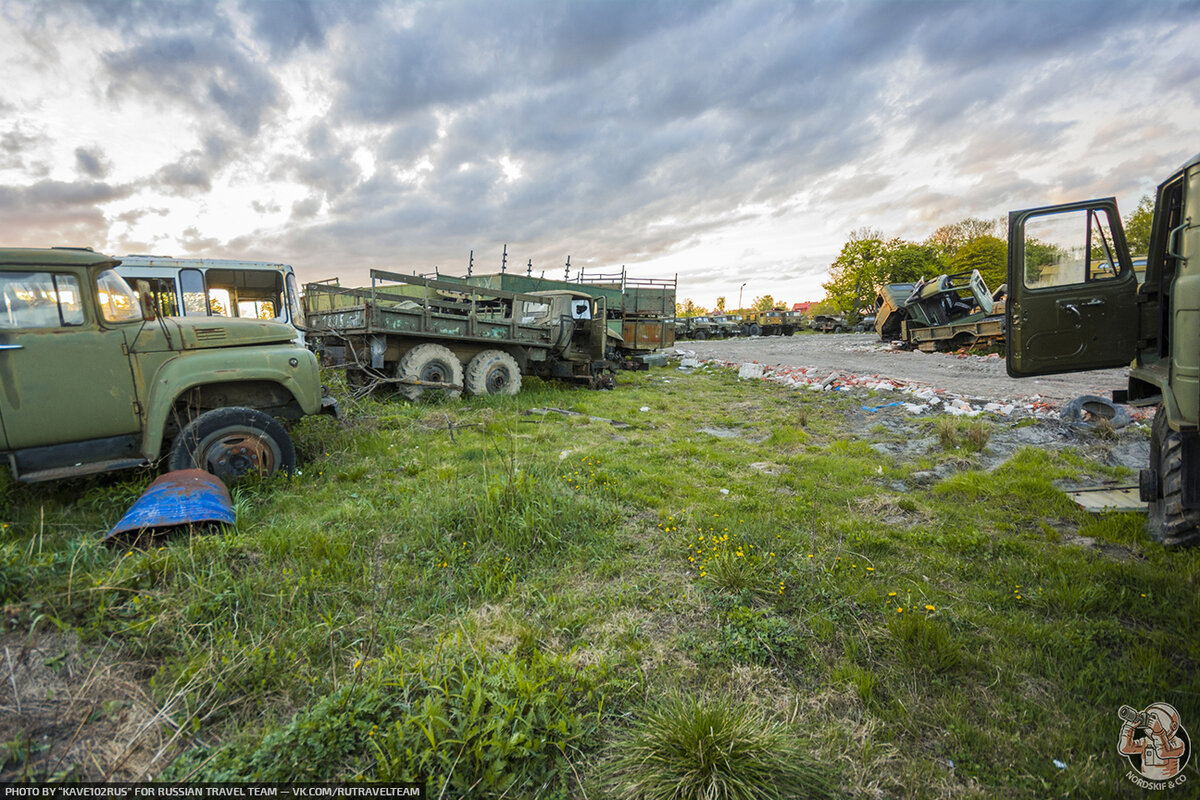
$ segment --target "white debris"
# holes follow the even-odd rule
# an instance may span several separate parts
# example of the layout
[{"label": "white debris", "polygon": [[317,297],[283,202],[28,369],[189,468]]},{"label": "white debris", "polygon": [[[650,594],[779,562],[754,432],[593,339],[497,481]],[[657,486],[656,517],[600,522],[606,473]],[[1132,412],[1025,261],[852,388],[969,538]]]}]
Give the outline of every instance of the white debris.
[{"label": "white debris", "polygon": [[719,490],[721,494],[726,495],[730,493],[729,489],[725,488],[722,488]]},{"label": "white debris", "polygon": [[680,364],[680,368],[685,369],[691,369],[700,367],[701,363],[699,359],[692,357],[682,358]]},{"label": "white debris", "polygon": [[650,407],[648,406],[643,406],[638,410],[641,412],[648,412],[650,411]]},{"label": "white debris", "polygon": [[738,374],[739,379],[756,379],[764,377],[764,365],[752,362],[742,364]]}]

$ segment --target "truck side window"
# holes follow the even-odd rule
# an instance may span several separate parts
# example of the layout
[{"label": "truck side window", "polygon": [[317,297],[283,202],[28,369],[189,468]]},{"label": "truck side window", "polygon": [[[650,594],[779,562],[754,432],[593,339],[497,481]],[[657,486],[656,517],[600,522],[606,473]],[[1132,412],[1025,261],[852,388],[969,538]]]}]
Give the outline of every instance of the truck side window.
[{"label": "truck side window", "polygon": [[1043,288],[1081,284],[1086,282],[1116,278],[1120,271],[1107,212],[1100,210],[1083,209],[1074,211],[1052,213],[1028,218],[1025,223],[1024,254],[1024,285],[1029,288]]},{"label": "truck side window", "polygon": [[183,299],[184,314],[192,316],[208,316],[208,303],[203,274],[198,269],[181,269],[179,273],[180,286]]},{"label": "truck side window", "polygon": [[0,329],[30,329],[76,326],[84,324],[81,294],[77,279],[71,275],[42,272],[8,272],[0,276]]}]

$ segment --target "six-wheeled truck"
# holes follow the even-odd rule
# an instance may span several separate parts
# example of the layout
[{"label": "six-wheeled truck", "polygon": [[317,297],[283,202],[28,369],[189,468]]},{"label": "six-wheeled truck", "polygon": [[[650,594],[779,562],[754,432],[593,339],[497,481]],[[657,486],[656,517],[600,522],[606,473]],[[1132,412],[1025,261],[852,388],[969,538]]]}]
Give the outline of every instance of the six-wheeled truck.
[{"label": "six-wheeled truck", "polygon": [[1000,343],[1004,338],[1004,308],[1005,286],[991,294],[978,270],[941,276],[928,281],[922,279],[915,283],[896,283],[884,285],[877,296],[874,328],[883,341],[901,341],[906,345],[927,352],[952,350],[983,344]]},{"label": "six-wheeled truck", "polygon": [[164,455],[169,470],[201,467],[229,481],[249,473],[270,474],[295,468],[295,450],[284,423],[337,406],[323,399],[316,357],[293,341],[294,329],[278,322],[204,317],[159,317],[148,289],[143,303],[116,270],[119,260],[84,248],[0,249],[0,453],[7,458],[14,476],[21,481],[54,480],[156,463]]},{"label": "six-wheeled truck", "polygon": [[304,297],[308,338],[321,352],[326,363],[344,365],[351,390],[366,392],[383,385],[392,385],[412,400],[431,390],[451,395],[517,394],[523,375],[582,383],[592,388],[612,388],[616,366],[612,353],[622,340],[608,329],[605,298],[570,289],[523,293],[470,285],[454,280],[436,280],[372,269],[370,287],[350,289],[323,282],[306,284]]},{"label": "six-wheeled truck", "polygon": [[1157,188],[1144,281],[1140,284],[1126,244],[1115,198],[1107,198],[1011,212],[1009,221],[1008,374],[1019,377],[1130,365],[1127,389],[1113,392],[1115,402],[1157,407],[1151,433],[1149,466],[1140,473],[1141,498],[1148,503],[1150,536],[1166,545],[1200,544],[1200,159],[1197,155],[1175,172]]}]

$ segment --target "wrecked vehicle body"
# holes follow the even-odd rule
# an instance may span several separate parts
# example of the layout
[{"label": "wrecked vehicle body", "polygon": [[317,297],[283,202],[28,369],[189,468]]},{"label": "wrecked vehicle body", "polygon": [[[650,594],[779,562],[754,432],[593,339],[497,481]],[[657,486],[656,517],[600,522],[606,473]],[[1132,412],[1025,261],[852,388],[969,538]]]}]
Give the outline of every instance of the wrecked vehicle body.
[{"label": "wrecked vehicle body", "polygon": [[944,274],[930,281],[922,279],[915,283],[896,283],[884,285],[877,296],[874,328],[883,341],[901,341],[906,345],[927,352],[952,350],[982,344],[998,343],[1004,339],[1003,299],[1008,289],[1002,287],[994,294],[989,291],[977,269],[968,273]]},{"label": "wrecked vehicle body", "polygon": [[0,451],[7,457],[14,477],[22,481],[54,480],[157,463],[165,450],[169,469],[200,467],[228,480],[253,472],[269,474],[294,468],[294,447],[280,419],[287,421],[336,407],[323,400],[316,359],[293,341],[294,330],[286,324],[248,320],[158,317],[153,302],[141,303],[132,289],[115,271],[118,260],[86,249],[0,249]]}]

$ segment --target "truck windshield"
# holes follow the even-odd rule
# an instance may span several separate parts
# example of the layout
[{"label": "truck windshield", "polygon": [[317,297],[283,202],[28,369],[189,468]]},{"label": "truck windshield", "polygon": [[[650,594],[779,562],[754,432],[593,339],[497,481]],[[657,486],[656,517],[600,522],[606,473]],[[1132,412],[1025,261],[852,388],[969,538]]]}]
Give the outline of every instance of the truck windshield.
[{"label": "truck windshield", "polygon": [[97,297],[104,320],[111,322],[123,322],[140,321],[142,316],[137,295],[124,280],[113,270],[109,269],[100,273],[97,278]]}]

